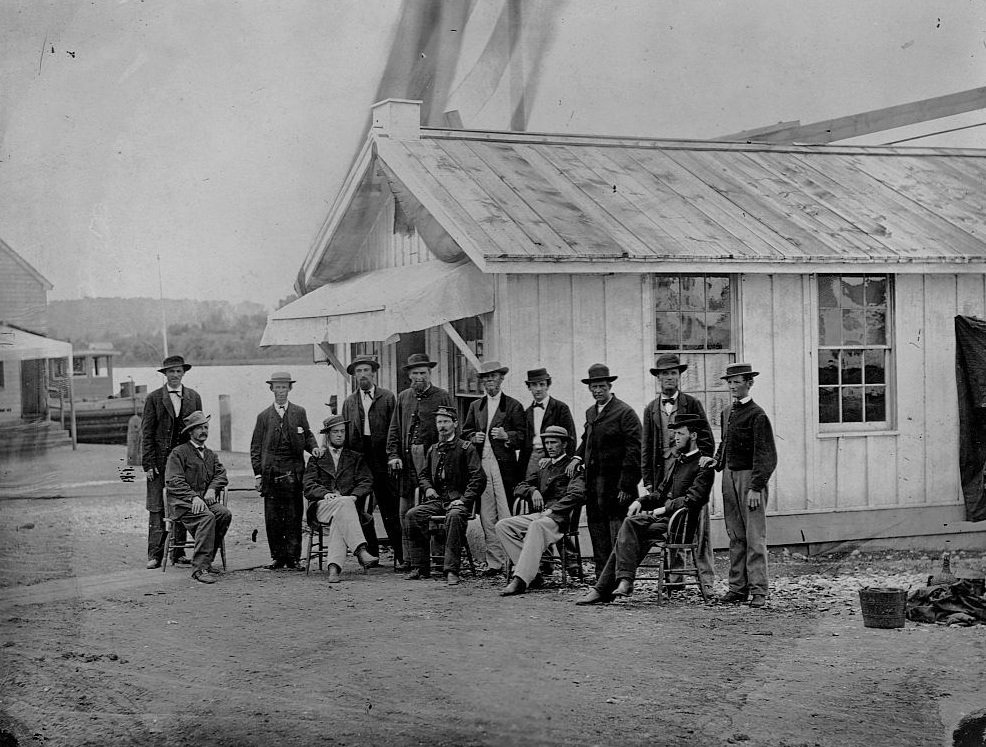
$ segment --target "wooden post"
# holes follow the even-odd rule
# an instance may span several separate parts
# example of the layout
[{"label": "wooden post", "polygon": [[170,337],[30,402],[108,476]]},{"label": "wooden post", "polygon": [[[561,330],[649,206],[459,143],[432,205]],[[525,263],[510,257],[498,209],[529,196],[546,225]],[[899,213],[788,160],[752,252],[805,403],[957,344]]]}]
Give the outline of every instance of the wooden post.
[{"label": "wooden post", "polygon": [[232,451],[231,426],[231,414],[230,395],[222,393],[219,397],[220,419],[220,447],[221,451]]},{"label": "wooden post", "polygon": [[[73,382],[74,374],[74,366],[70,369],[69,380],[70,424],[70,430],[73,450],[77,450],[78,443],[75,405],[74,400],[74,386]],[[70,359],[70,365],[73,363]]]}]

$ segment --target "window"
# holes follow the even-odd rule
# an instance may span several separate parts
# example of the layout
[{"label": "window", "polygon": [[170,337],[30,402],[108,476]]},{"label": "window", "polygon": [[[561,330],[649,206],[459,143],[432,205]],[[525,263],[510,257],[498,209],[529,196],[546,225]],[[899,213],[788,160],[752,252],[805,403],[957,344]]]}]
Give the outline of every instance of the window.
[{"label": "window", "polygon": [[820,425],[843,424],[858,424],[862,427],[888,427],[890,419],[888,409],[888,388],[891,348],[890,300],[892,291],[890,277],[885,275],[819,275],[817,279],[818,323],[818,416]]},{"label": "window", "polygon": [[[458,397],[467,397],[480,396],[484,393],[478,381],[477,372],[458,348],[452,344],[450,348],[451,363],[450,367],[451,375],[452,393]],[[484,325],[478,316],[454,321],[450,323],[478,358],[482,359],[484,343]]]},{"label": "window", "polygon": [[86,368],[86,363],[87,359],[83,356],[78,357],[74,357],[72,361],[73,375],[80,376],[86,376],[87,373]]},{"label": "window", "polygon": [[[382,343],[373,341],[375,342],[359,342],[351,344],[350,348],[351,360],[355,360],[356,356],[371,356],[377,363],[381,363],[381,355]],[[350,376],[351,381],[354,391],[356,387],[356,380],[355,376]]]},{"label": "window", "polygon": [[[654,277],[655,311],[655,354],[677,352],[682,363],[690,366],[682,375],[681,390],[698,397],[702,401],[711,424],[715,427],[721,423],[721,414],[729,402],[728,388],[720,378],[725,367],[736,358],[736,332],[734,328],[736,295],[734,278],[727,275],[659,275]],[[660,386],[655,378],[655,394]]]}]

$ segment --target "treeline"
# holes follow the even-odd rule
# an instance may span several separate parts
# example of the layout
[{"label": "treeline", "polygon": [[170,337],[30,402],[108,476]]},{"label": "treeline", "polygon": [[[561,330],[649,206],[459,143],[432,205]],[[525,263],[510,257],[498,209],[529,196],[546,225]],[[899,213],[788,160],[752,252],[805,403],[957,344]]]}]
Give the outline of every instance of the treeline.
[{"label": "treeline", "polygon": [[[168,353],[184,355],[187,360],[200,364],[283,362],[312,362],[312,349],[301,346],[281,346],[262,349],[258,348],[267,320],[267,310],[259,304],[247,302],[235,306],[225,301],[199,301],[166,299],[165,306],[168,322]],[[147,298],[96,298],[51,302],[49,306],[49,334],[56,338],[71,341],[75,347],[85,347],[90,343],[110,343],[120,354],[115,359],[116,366],[137,366],[159,364],[163,357],[163,342],[161,334],[161,301]]]}]

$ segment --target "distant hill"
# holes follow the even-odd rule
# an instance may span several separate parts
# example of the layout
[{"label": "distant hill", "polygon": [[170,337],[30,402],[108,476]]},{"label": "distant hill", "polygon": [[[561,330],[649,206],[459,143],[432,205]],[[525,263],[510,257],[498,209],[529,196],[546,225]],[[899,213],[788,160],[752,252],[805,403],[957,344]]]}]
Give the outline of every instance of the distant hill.
[{"label": "distant hill", "polygon": [[[235,305],[225,301],[206,301],[183,299],[165,299],[164,306],[168,324],[169,353],[180,354],[199,363],[311,362],[311,349],[306,346],[277,347],[260,350],[258,346],[266,323],[267,309],[260,304],[247,301]],[[85,298],[87,299],[50,301],[48,309],[48,334],[58,339],[68,340],[77,346],[98,342],[110,342],[121,354],[115,360],[117,366],[154,365],[162,360],[161,317],[161,300],[149,298]]]}]

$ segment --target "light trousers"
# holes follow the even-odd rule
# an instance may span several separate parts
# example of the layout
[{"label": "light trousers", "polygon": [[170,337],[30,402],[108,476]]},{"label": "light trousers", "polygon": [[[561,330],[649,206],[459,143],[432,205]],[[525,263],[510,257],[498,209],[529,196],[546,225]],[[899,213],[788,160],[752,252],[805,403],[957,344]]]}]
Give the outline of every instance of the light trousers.
[{"label": "light trousers", "polygon": [[326,541],[326,563],[342,568],[348,548],[354,552],[362,545],[367,544],[355,505],[355,496],[340,496],[332,499],[325,498],[317,503],[316,518],[322,524],[332,523],[327,529],[328,537]]},{"label": "light trousers", "polygon": [[491,443],[487,441],[482,457],[482,466],[487,478],[487,484],[480,500],[479,515],[485,537],[487,566],[491,569],[501,569],[505,564],[506,556],[495,531],[497,521],[511,516],[506,489]]},{"label": "light trousers", "polygon": [[742,594],[768,595],[768,578],[765,511],[767,502],[767,489],[762,492],[763,501],[760,507],[754,510],[749,509],[746,496],[752,480],[752,470],[730,471],[728,467],[723,470],[722,487],[725,525],[729,541],[729,590]]},{"label": "light trousers", "polygon": [[538,573],[543,553],[553,544],[559,541],[563,535],[555,519],[541,514],[528,514],[504,518],[496,523],[495,530],[504,550],[514,566],[512,575],[522,579],[528,586]]}]

